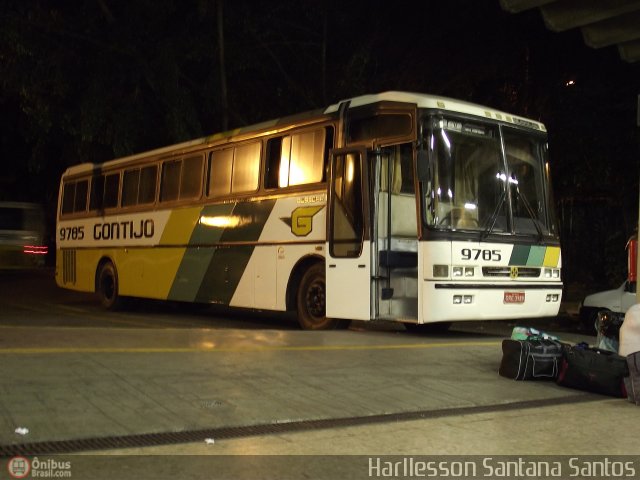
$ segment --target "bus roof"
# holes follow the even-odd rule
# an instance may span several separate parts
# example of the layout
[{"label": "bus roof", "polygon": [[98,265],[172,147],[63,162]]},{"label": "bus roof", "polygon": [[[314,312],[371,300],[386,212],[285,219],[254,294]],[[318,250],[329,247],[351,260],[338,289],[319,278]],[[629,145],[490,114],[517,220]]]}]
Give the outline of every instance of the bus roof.
[{"label": "bus roof", "polygon": [[[271,120],[207,136],[193,140],[107,161],[103,166],[129,162],[151,156],[156,156],[183,151],[186,152],[195,147],[230,141],[236,137],[253,132],[266,131],[280,127],[284,127],[296,119],[302,120],[327,115],[335,114],[343,103],[349,102],[349,108],[357,107],[382,102],[394,102],[414,104],[419,108],[435,109],[472,115],[506,122],[546,132],[545,126],[536,120],[520,117],[484,106],[446,97],[419,93],[395,91],[388,91],[380,93],[364,95],[342,100],[322,110],[317,110]],[[94,163],[85,163],[69,167],[66,171],[65,175],[85,173],[96,167]]]},{"label": "bus roof", "polygon": [[387,101],[416,104],[418,108],[436,109],[450,111],[504,121],[542,131],[546,131],[544,124],[532,119],[521,117],[485,106],[481,105],[441,96],[409,92],[393,91],[381,92],[383,93],[365,95],[343,100],[328,107],[324,113],[330,113],[337,112],[341,104],[348,101],[350,108]]}]

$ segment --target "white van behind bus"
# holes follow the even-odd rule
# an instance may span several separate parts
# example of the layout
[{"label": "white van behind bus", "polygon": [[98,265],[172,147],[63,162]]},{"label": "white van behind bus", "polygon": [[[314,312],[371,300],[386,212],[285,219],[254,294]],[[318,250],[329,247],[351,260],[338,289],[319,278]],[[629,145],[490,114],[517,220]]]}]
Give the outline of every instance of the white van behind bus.
[{"label": "white van behind bus", "polygon": [[19,202],[0,202],[0,269],[19,269],[43,267],[48,250],[45,233],[45,222],[42,208],[39,204]]},{"label": "white van behind bus", "polygon": [[581,305],[579,310],[580,320],[583,325],[590,327],[594,325],[598,312],[603,311],[607,311],[624,314],[633,305],[637,303],[636,296],[636,282],[625,281],[616,289],[608,290],[599,292],[586,296]]}]

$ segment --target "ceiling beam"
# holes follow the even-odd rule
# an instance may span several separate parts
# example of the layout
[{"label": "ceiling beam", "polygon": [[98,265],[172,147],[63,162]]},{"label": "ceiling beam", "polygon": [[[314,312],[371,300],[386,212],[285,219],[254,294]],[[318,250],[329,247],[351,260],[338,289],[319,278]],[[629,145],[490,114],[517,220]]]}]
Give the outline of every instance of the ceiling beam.
[{"label": "ceiling beam", "polygon": [[556,0],[500,0],[500,3],[503,9],[511,13],[517,13],[542,6],[553,2]]},{"label": "ceiling beam", "polygon": [[634,40],[640,38],[640,11],[623,15],[582,27],[584,40],[587,45],[594,48],[599,48]]},{"label": "ceiling beam", "polygon": [[559,32],[596,23],[631,12],[635,11],[640,9],[640,0],[607,0],[606,2],[601,0],[565,0],[559,2],[557,1],[541,7],[541,12],[546,25],[550,30]]},{"label": "ceiling beam", "polygon": [[640,61],[640,0],[499,0],[502,9],[512,13],[517,13],[534,9],[539,9],[544,21],[545,25],[549,30],[559,32],[580,28],[586,45],[595,48],[617,45],[621,59],[631,63]]},{"label": "ceiling beam", "polygon": [[618,47],[619,53],[621,58],[626,61],[631,63],[635,62],[640,61],[640,39],[635,41],[627,42],[619,44]]}]

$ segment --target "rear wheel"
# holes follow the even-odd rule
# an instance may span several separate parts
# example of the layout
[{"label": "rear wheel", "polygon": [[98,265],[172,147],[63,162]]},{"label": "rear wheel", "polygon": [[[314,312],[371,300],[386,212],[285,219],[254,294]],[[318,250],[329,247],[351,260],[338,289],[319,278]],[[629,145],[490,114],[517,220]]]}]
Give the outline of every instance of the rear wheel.
[{"label": "rear wheel", "polygon": [[303,329],[310,330],[324,330],[346,328],[351,323],[347,320],[327,318],[326,313],[326,287],[324,265],[319,263],[309,268],[302,277],[297,293],[296,304],[297,302],[297,317],[300,325]]},{"label": "rear wheel", "polygon": [[105,262],[99,269],[97,285],[97,292],[102,306],[109,310],[116,310],[122,307],[123,301],[119,294],[119,289],[117,272],[114,265],[110,262]]}]

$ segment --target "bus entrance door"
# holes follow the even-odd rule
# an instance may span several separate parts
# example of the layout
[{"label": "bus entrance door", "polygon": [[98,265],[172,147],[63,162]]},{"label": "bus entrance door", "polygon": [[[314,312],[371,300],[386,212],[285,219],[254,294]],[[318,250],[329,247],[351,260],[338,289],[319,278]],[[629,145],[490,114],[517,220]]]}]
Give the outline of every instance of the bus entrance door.
[{"label": "bus entrance door", "polygon": [[418,253],[416,200],[413,171],[413,151],[410,142],[376,149],[370,166],[375,172],[371,186],[373,199],[371,203],[373,224],[372,229],[373,258],[375,263],[372,268],[373,276],[376,281],[374,297],[374,310],[378,319],[418,321]]},{"label": "bus entrance door", "polygon": [[332,151],[328,203],[326,278],[326,313],[327,317],[363,320],[372,319],[371,304],[371,245],[369,231],[369,218],[366,207],[369,203],[367,198],[368,192],[366,154],[366,149],[341,149]]}]

